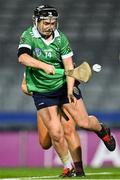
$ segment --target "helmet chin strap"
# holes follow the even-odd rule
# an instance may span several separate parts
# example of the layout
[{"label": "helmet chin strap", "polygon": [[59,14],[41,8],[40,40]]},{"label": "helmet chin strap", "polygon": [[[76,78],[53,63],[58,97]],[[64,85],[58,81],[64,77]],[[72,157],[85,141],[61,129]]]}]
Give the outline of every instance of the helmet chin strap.
[{"label": "helmet chin strap", "polygon": [[37,29],[37,26],[38,18],[35,18],[35,25]]}]

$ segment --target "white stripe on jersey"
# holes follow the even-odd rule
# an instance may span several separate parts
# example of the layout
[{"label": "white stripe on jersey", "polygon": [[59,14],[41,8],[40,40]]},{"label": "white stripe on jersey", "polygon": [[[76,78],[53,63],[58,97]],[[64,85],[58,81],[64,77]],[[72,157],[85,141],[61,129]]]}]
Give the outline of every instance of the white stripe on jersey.
[{"label": "white stripe on jersey", "polygon": [[31,46],[27,44],[20,44],[18,48],[18,49],[24,47],[25,47],[31,50]]},{"label": "white stripe on jersey", "polygon": [[62,58],[63,59],[73,56],[73,52],[68,53],[70,54],[63,55],[61,56]]}]

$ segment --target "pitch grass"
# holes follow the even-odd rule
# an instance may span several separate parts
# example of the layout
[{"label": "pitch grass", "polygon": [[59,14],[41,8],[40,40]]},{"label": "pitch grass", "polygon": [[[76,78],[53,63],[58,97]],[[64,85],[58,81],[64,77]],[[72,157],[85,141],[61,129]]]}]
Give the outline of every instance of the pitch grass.
[{"label": "pitch grass", "polygon": [[[61,179],[55,176],[59,176],[57,175],[61,174],[62,169],[60,168],[1,168],[0,171],[0,179],[9,178],[19,178],[19,180],[26,179],[33,180],[38,179],[36,180],[43,179]],[[70,179],[120,179],[120,168],[95,168],[87,167],[85,168],[85,172],[86,176],[85,177],[81,177],[69,178]],[[49,177],[52,176],[51,178]],[[27,178],[22,178],[25,177]]]}]

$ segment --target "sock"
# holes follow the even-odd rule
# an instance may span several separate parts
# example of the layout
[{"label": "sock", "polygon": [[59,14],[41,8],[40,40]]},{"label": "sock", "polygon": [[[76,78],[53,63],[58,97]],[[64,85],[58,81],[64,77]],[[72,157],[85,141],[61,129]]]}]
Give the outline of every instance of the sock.
[{"label": "sock", "polygon": [[75,166],[76,173],[81,173],[79,174],[84,173],[83,166],[83,165],[82,161],[78,161],[80,162],[74,162],[74,166]]},{"label": "sock", "polygon": [[70,154],[69,153],[65,156],[63,157],[65,158],[61,158],[62,161],[65,169],[66,168],[72,169],[73,168]]},{"label": "sock", "polygon": [[103,125],[101,124],[102,129],[98,132],[96,132],[97,135],[101,138],[102,138],[107,135],[107,133]]}]

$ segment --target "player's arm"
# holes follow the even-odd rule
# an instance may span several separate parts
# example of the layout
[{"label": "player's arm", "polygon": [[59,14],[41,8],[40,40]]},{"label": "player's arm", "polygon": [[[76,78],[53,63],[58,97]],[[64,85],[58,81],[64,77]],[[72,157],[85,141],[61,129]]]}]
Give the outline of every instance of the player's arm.
[{"label": "player's arm", "polygon": [[32,53],[30,48],[28,48],[29,46],[27,47],[20,47],[18,50],[18,59],[19,63],[23,64],[23,65],[35,68],[40,69],[44,71],[48,74],[55,74],[55,70],[54,66],[48,64],[38,60],[32,57],[31,53],[32,55]]},{"label": "player's arm", "polygon": [[[72,61],[73,52],[71,48],[70,47],[68,39],[62,32],[61,35],[61,42],[60,46],[61,44],[60,49],[61,57],[63,61],[65,71],[68,72],[66,71],[70,70],[74,69],[73,60]],[[66,76],[67,84],[67,90],[69,102],[76,102],[76,99],[73,95],[74,79],[73,77]]]},{"label": "player's arm", "polygon": [[[72,102],[76,102],[76,99],[73,94],[74,81],[75,81],[73,77],[66,76],[67,82],[67,92],[70,104]],[[74,69],[74,67],[72,57],[68,57],[68,58],[63,59],[63,62],[65,70],[66,71],[73,69]]]},{"label": "player's arm", "polygon": [[23,64],[23,65],[35,68],[40,69],[44,71],[48,74],[55,74],[55,70],[54,66],[47,64],[41,61],[39,61],[28,54],[26,53],[21,54],[18,58],[19,62],[19,63]]}]

